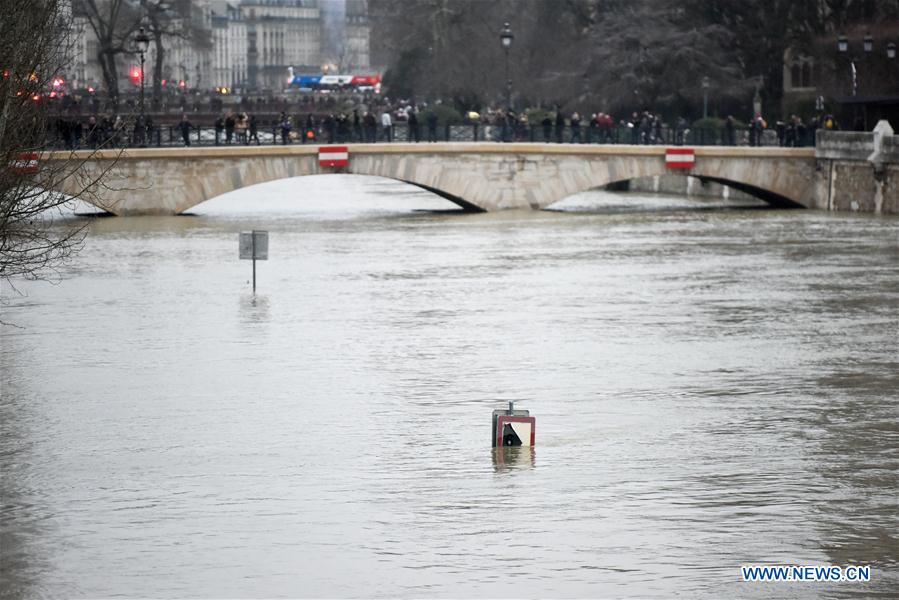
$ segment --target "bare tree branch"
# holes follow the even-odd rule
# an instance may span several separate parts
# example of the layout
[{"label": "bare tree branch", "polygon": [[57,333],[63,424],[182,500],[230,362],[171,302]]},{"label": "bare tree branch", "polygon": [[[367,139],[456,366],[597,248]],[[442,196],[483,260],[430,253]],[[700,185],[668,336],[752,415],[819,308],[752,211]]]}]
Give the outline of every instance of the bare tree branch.
[{"label": "bare tree branch", "polygon": [[[87,221],[63,217],[66,211],[71,212],[73,199],[82,198],[97,203],[105,172],[91,174],[82,168],[89,156],[62,155],[51,161],[42,151],[48,124],[47,107],[43,97],[64,67],[69,56],[71,12],[68,0],[8,0],[4,5],[5,17],[0,23],[0,55],[3,59],[0,87],[0,278],[11,284],[13,278],[22,277],[44,279],[53,276],[57,267],[72,257],[81,247],[86,231]],[[32,168],[35,157],[40,168],[37,172]]]}]

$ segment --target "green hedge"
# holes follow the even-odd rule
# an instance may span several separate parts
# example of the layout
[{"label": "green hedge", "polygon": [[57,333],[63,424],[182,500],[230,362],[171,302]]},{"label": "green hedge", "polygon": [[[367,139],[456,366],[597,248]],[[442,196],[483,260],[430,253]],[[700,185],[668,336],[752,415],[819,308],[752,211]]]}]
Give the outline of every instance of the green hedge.
[{"label": "green hedge", "polygon": [[[709,118],[699,119],[693,122],[691,126],[692,129],[698,130],[721,131],[725,129],[726,123],[726,119],[714,117],[707,117]],[[747,124],[737,119],[734,119],[734,125],[735,129],[745,129]]]},{"label": "green hedge", "polygon": [[456,125],[464,123],[464,119],[461,114],[450,106],[442,105],[435,105],[426,109],[419,114],[419,123],[423,125],[427,125],[429,114],[437,114],[439,126]]}]

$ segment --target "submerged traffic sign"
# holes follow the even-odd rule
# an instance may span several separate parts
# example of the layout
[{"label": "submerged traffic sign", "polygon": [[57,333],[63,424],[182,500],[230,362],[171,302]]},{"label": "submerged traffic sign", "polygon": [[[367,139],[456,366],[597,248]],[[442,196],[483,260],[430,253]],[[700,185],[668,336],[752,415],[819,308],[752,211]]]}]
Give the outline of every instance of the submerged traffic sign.
[{"label": "submerged traffic sign", "polygon": [[239,259],[268,260],[268,231],[254,231],[250,232],[240,232],[239,243]]},{"label": "submerged traffic sign", "polygon": [[252,260],[253,286],[254,294],[256,287],[256,260],[268,260],[268,231],[254,231],[250,232],[240,232],[239,237],[239,259],[245,259]]},{"label": "submerged traffic sign", "polygon": [[510,401],[508,410],[493,410],[492,443],[494,447],[501,447],[534,446],[535,434],[535,418],[529,415],[529,410],[514,410],[514,402]]}]

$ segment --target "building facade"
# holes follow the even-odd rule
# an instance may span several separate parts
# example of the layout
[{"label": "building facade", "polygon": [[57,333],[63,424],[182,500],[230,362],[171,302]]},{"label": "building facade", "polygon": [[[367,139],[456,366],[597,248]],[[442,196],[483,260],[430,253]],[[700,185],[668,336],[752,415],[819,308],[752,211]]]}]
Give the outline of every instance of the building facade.
[{"label": "building facade", "polygon": [[344,43],[345,53],[344,65],[346,70],[351,71],[359,70],[364,71],[370,69],[370,27],[368,5],[368,0],[347,0],[345,16],[345,39]]},{"label": "building facade", "polygon": [[[345,0],[345,10],[338,21],[326,20],[322,6],[342,0],[193,0],[190,13],[172,21],[172,34],[163,37],[165,48],[162,76],[167,86],[174,85],[190,90],[268,91],[278,92],[288,87],[290,69],[297,73],[319,73],[335,67],[345,72],[364,73],[370,70],[368,0]],[[103,90],[104,82],[98,57],[99,43],[86,17],[76,11],[72,19],[72,46],[68,76],[72,88]],[[126,91],[130,74],[139,72],[137,52],[122,53],[117,59],[119,66],[120,91]],[[152,43],[145,57],[145,85],[151,86],[156,50]],[[339,40],[339,48],[325,44],[326,40]],[[203,36],[187,35],[186,31],[205,31]]]},{"label": "building facade", "polygon": [[292,67],[301,69],[320,68],[323,59],[321,44],[322,26],[321,11],[316,0],[242,0],[239,6],[242,21],[245,25],[248,63],[248,74],[247,87],[251,89],[280,90],[288,85],[288,69]]},{"label": "building facade", "polygon": [[210,19],[212,47],[210,51],[211,59],[210,86],[216,89],[224,88],[228,89],[248,87],[247,62],[247,27],[241,16],[239,8],[232,5],[225,5],[224,10],[220,12],[210,12]]}]

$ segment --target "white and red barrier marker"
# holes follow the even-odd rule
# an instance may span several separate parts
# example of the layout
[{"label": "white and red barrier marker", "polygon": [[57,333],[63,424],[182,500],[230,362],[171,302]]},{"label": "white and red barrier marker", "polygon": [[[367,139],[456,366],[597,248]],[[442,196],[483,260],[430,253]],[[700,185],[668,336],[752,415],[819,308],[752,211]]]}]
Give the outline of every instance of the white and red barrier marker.
[{"label": "white and red barrier marker", "polygon": [[678,147],[679,148],[667,148],[665,158],[667,168],[672,169],[693,169],[695,162],[695,156],[694,149]]},{"label": "white and red barrier marker", "polygon": [[37,173],[39,169],[38,154],[33,152],[25,152],[21,153],[17,153],[14,160],[10,161],[9,167],[14,173],[23,174],[30,174]]},{"label": "white and red barrier marker", "polygon": [[348,165],[349,155],[347,146],[321,146],[319,149],[319,163],[321,167],[343,167]]}]

